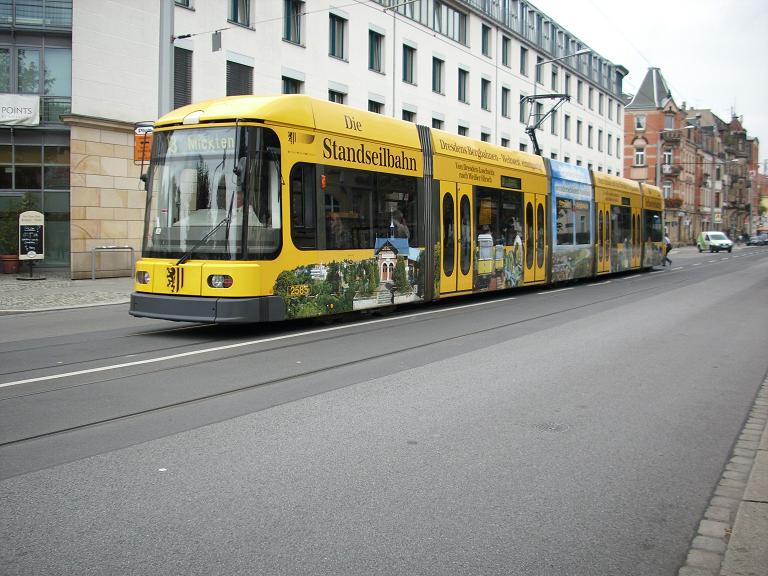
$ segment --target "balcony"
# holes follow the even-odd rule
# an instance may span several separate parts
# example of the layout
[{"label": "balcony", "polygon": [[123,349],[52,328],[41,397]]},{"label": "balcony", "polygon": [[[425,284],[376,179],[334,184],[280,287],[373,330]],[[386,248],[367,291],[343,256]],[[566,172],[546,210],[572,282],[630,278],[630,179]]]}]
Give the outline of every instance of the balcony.
[{"label": "balcony", "polygon": [[661,171],[664,176],[675,177],[679,175],[683,168],[679,165],[671,164],[662,164]]},{"label": "balcony", "polygon": [[668,130],[666,131],[660,132],[663,141],[668,142],[678,142],[685,137],[683,130]]},{"label": "balcony", "polygon": [[675,208],[680,208],[683,203],[683,198],[680,196],[670,196],[669,198],[665,198],[664,203],[666,208],[670,209]]}]

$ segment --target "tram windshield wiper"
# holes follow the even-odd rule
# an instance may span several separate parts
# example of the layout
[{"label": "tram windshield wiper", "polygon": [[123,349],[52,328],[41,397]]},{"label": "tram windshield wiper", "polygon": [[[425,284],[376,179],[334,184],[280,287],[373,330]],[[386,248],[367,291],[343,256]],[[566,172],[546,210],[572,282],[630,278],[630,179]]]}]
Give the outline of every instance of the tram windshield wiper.
[{"label": "tram windshield wiper", "polygon": [[187,251],[182,255],[180,259],[176,262],[176,266],[180,265],[187,261],[193,255],[194,251],[202,245],[226,222],[228,226],[231,219],[231,203],[230,205],[230,209],[225,217],[219,222]]}]

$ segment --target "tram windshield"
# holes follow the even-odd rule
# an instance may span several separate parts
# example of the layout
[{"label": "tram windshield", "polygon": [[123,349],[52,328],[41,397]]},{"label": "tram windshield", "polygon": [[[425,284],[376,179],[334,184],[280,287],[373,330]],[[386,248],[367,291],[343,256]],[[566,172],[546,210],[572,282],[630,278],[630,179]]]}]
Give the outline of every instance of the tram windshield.
[{"label": "tram windshield", "polygon": [[281,214],[279,204],[281,180],[279,140],[273,131],[263,128],[229,126],[225,127],[200,127],[158,132],[154,134],[148,191],[143,253],[145,257],[178,257],[180,262],[195,258],[225,260],[274,258],[280,247]]}]

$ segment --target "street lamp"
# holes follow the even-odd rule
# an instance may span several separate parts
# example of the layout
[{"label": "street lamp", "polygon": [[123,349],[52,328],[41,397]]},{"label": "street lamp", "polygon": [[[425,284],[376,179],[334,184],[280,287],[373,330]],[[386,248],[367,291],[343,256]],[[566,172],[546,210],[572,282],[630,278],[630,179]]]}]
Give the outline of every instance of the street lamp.
[{"label": "street lamp", "polygon": [[[543,123],[549,115],[553,113],[562,103],[570,99],[570,94],[556,93],[540,95],[536,95],[536,87],[539,67],[545,64],[560,61],[574,56],[578,56],[592,52],[589,48],[584,48],[570,54],[536,63],[534,67],[533,82],[533,96],[522,96],[521,102],[525,100],[531,105],[528,121],[525,131],[529,136],[532,143],[534,154],[541,156],[542,152],[537,140],[535,132]],[[557,101],[550,109],[547,113],[537,118],[535,111],[535,106],[538,99],[557,99]]]}]

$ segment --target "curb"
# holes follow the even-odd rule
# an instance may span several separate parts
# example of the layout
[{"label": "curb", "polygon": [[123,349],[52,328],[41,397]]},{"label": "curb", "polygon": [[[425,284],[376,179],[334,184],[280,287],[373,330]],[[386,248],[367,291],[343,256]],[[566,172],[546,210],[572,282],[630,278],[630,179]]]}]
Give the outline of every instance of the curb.
[{"label": "curb", "polygon": [[768,377],[766,377],[758,392],[746,421],[707,508],[694,536],[685,562],[678,572],[678,576],[749,576],[768,575],[768,567],[764,566],[759,573],[749,568],[756,560],[754,541],[763,541],[764,553],[768,553],[768,533],[755,535],[752,529],[755,523],[745,517],[751,513],[749,505],[754,504],[751,494],[756,491],[750,488],[765,480],[755,478],[752,471],[760,471],[753,466],[760,453],[768,454],[768,438],[762,440],[768,431]]}]

